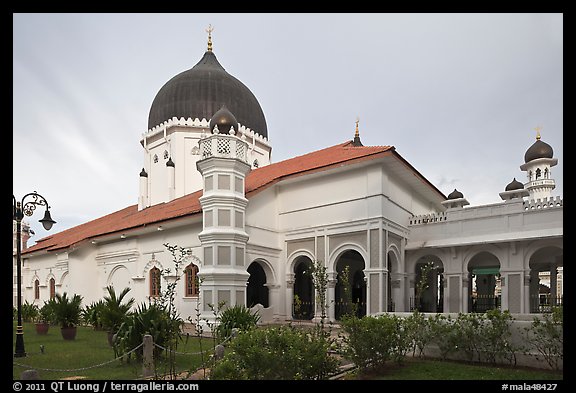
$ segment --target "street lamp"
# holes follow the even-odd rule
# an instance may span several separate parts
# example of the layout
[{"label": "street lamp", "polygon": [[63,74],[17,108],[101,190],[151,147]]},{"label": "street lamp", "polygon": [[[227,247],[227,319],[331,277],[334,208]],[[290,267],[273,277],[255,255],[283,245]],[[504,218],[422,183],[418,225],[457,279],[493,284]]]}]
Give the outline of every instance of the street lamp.
[{"label": "street lamp", "polygon": [[[16,341],[14,357],[25,357],[26,355],[24,344],[22,320],[21,275],[21,222],[24,216],[32,216],[37,206],[46,206],[46,210],[43,218],[40,221],[46,230],[50,230],[55,221],[51,218],[48,204],[45,198],[35,191],[25,195],[19,203],[13,195],[13,218],[16,222],[16,243],[17,265],[17,319]],[[31,200],[24,202],[29,196]]]}]

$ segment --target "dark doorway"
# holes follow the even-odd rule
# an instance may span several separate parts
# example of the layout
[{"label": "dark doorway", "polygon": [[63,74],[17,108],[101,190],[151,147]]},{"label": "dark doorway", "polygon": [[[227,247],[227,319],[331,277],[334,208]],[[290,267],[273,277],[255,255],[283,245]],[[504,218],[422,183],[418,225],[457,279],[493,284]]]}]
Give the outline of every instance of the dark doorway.
[{"label": "dark doorway", "polygon": [[354,314],[360,317],[366,315],[366,285],[364,271],[365,266],[364,259],[357,251],[351,250],[343,253],[339,258],[336,264],[336,269],[338,278],[335,289],[336,304],[335,305],[335,319],[339,320],[346,315]]},{"label": "dark doorway", "polygon": [[314,317],[314,290],[311,273],[312,263],[310,259],[306,257],[300,257],[296,264],[294,274],[295,274],[293,308],[293,319],[310,320]]},{"label": "dark doorway", "polygon": [[265,285],[267,280],[264,270],[258,262],[252,262],[246,271],[250,274],[247,284],[247,300],[246,298],[247,307],[252,307],[257,304],[260,304],[266,308],[269,307],[269,298],[268,289]]}]

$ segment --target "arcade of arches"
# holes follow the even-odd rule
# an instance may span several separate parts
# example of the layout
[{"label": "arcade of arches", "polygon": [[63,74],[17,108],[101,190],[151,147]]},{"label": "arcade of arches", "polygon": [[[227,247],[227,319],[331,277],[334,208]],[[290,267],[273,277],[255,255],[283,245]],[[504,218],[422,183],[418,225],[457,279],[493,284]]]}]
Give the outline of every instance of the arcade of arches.
[{"label": "arcade of arches", "polygon": [[[417,309],[423,312],[483,312],[496,308],[507,309],[514,313],[528,313],[547,312],[553,306],[562,304],[563,282],[563,252],[561,246],[549,245],[517,253],[526,255],[521,268],[506,266],[514,263],[503,263],[506,249],[478,250],[469,249],[467,260],[449,252],[437,252],[420,256],[413,260],[401,261],[395,252],[388,252],[383,276],[385,281],[381,291],[385,293],[386,306],[382,307],[384,311],[409,312]],[[359,251],[350,249],[340,252],[332,266],[328,266],[329,280],[327,291],[327,313],[330,320],[340,320],[344,315],[354,313],[359,316],[374,313],[367,305],[369,292],[367,264]],[[293,260],[288,276],[286,294],[287,317],[296,320],[311,320],[320,315],[311,273],[313,262],[312,255],[299,255]],[[269,294],[273,272],[270,266],[256,259],[247,268],[248,275],[246,304],[249,308],[260,303],[265,309],[274,303]],[[407,272],[403,272],[402,266],[407,266]],[[401,283],[407,278],[406,285]]]}]

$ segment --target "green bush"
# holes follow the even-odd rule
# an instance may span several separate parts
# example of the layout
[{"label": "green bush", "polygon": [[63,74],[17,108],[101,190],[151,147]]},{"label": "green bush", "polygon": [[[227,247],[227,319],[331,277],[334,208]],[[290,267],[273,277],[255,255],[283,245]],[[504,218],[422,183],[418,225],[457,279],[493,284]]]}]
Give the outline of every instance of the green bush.
[{"label": "green bush", "polygon": [[44,322],[50,324],[56,324],[57,322],[55,311],[55,299],[50,299],[49,301],[45,301],[43,305],[39,310],[39,314],[38,319],[40,322]]},{"label": "green bush", "polygon": [[53,305],[55,320],[62,328],[75,327],[79,324],[82,308],[81,304],[82,302],[82,296],[75,294],[72,298],[68,298],[67,294],[65,291],[62,295],[58,294],[55,295],[55,301]]},{"label": "green bush", "polygon": [[[135,348],[142,344],[144,335],[148,334],[152,336],[154,344],[159,345],[154,347],[154,357],[157,358],[162,352],[162,348],[173,347],[181,336],[182,319],[171,317],[166,306],[154,303],[148,305],[144,303],[139,305],[136,311],[126,317],[118,329],[117,336],[113,343],[113,347],[117,356],[127,354]],[[142,358],[142,347],[135,351],[137,360]],[[130,353],[128,360],[132,357]]]},{"label": "green bush", "polygon": [[127,287],[121,291],[120,295],[117,295],[113,286],[108,286],[106,289],[108,293],[104,298],[100,311],[100,321],[102,328],[109,332],[116,333],[124,320],[129,314],[130,310],[135,302],[134,298],[124,300],[131,289]]},{"label": "green bush", "polygon": [[360,318],[353,316],[346,316],[341,322],[342,329],[346,334],[343,338],[344,348],[343,346],[344,355],[358,366],[362,372],[368,369],[379,369],[383,367],[386,361],[390,360],[394,355],[395,349],[398,345],[397,332],[398,326],[397,321],[393,318],[384,315],[379,317],[367,316]]},{"label": "green bush", "polygon": [[498,361],[505,360],[512,364],[516,365],[516,351],[520,349],[511,343],[511,323],[514,319],[508,310],[502,311],[498,309],[486,311],[485,318],[485,322],[482,333],[483,339],[481,348],[484,353],[486,361],[494,364]]},{"label": "green bush", "polygon": [[104,307],[104,300],[100,300],[96,302],[93,302],[89,305],[85,306],[85,307],[82,311],[81,318],[84,324],[92,326],[95,330],[103,330],[102,321],[102,311]]},{"label": "green bush", "polygon": [[243,332],[233,340],[227,349],[224,358],[216,364],[211,373],[211,379],[221,379],[244,380],[252,379],[259,380],[310,380],[325,379],[337,370],[338,361],[327,353],[331,343],[329,336],[318,327],[311,330],[302,330],[289,326],[281,326],[262,329],[254,329]]},{"label": "green bush", "polygon": [[23,322],[34,322],[38,317],[39,313],[39,309],[37,305],[33,303],[28,303],[28,301],[24,301],[26,302],[21,306],[21,310],[22,318]]},{"label": "green bush", "polygon": [[235,306],[228,308],[221,313],[219,317],[219,323],[216,329],[217,340],[222,341],[230,337],[232,333],[232,329],[236,328],[240,331],[245,331],[253,329],[257,324],[261,317],[256,313],[252,313],[251,310],[243,305],[235,305]]},{"label": "green bush", "polygon": [[563,307],[554,307],[551,314],[544,314],[541,319],[535,316],[530,328],[525,328],[525,338],[528,345],[526,354],[530,354],[530,348],[534,348],[544,359],[552,369],[556,370],[560,369],[560,362],[563,358]]},{"label": "green bush", "polygon": [[460,336],[454,320],[449,315],[445,316],[441,314],[437,314],[433,317],[428,318],[428,321],[430,329],[431,339],[429,343],[436,344],[440,351],[441,359],[446,360],[450,354],[456,352],[458,349],[458,343]]},{"label": "green bush", "polygon": [[433,337],[429,321],[422,312],[415,310],[412,314],[404,320],[404,327],[410,343],[411,341],[412,355],[416,356],[417,349],[419,358],[423,355],[425,348],[431,341]]}]

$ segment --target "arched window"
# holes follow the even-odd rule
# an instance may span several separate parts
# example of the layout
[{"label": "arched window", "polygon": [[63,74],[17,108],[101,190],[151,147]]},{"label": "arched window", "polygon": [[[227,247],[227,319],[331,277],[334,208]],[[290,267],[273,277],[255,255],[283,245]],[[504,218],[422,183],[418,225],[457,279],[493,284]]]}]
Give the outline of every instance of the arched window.
[{"label": "arched window", "polygon": [[541,170],[542,169],[538,168],[536,170],[536,179],[539,179],[541,176]]},{"label": "arched window", "polygon": [[199,285],[198,278],[197,273],[198,275],[198,267],[192,263],[185,268],[185,297],[195,297],[199,295]]},{"label": "arched window", "polygon": [[161,288],[161,276],[160,271],[158,268],[154,267],[150,270],[150,296],[153,297],[158,297],[160,296]]},{"label": "arched window", "polygon": [[34,297],[36,300],[40,299],[40,283],[38,279],[36,279],[34,283]]},{"label": "arched window", "polygon": [[547,179],[549,178],[549,172],[548,168],[545,168],[544,171],[544,178]]},{"label": "arched window", "polygon": [[51,300],[55,298],[55,279],[53,278],[52,277],[49,281],[50,299]]}]

